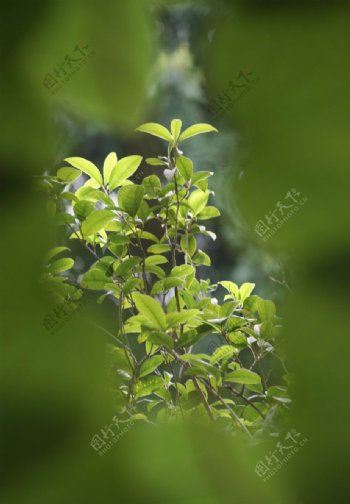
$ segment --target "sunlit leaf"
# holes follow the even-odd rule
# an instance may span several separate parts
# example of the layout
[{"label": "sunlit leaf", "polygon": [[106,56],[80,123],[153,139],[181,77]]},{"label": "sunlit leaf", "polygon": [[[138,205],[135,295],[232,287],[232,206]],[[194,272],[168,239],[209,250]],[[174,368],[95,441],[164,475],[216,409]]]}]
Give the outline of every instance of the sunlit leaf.
[{"label": "sunlit leaf", "polygon": [[136,128],[136,131],[144,132],[149,134],[163,139],[169,142],[173,142],[173,138],[171,134],[168,129],[161,125],[157,123],[146,123]]},{"label": "sunlit leaf", "polygon": [[109,182],[109,189],[112,190],[121,185],[132,175],[134,174],[140,165],[142,160],[142,156],[136,155],[131,155],[121,159],[115,164],[110,173]]},{"label": "sunlit leaf", "polygon": [[85,237],[95,234],[103,228],[108,222],[112,220],[115,216],[114,212],[109,210],[94,210],[87,218],[82,225],[82,232]]},{"label": "sunlit leaf", "polygon": [[79,157],[69,157],[71,158],[66,158],[65,161],[72,165],[74,167],[78,169],[91,177],[98,183],[98,187],[102,185],[103,183],[102,176],[100,172],[96,166],[91,162],[83,158]]},{"label": "sunlit leaf", "polygon": [[189,138],[199,134],[211,132],[217,132],[218,130],[214,127],[209,124],[201,123],[199,123],[191,126],[185,130],[184,130],[182,134],[180,135],[179,140],[181,142]]}]

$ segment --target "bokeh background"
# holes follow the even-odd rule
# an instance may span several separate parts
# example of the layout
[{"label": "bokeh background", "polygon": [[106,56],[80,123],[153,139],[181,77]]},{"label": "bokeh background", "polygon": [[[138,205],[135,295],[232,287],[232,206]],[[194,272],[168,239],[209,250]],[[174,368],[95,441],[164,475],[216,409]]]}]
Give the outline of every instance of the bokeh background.
[{"label": "bokeh background", "polygon": [[[1,52],[0,106],[2,119],[0,140],[2,228],[1,239],[1,386],[2,502],[14,504],[122,502],[159,503],[312,503],[347,502],[350,407],[348,399],[349,367],[349,335],[347,291],[349,284],[349,100],[350,68],[349,55],[350,5],[345,1],[282,0],[186,1],[137,0],[92,2],[40,0],[34,4],[17,0],[4,3],[0,34]],[[223,216],[210,227],[219,236],[215,242],[204,244],[214,264],[208,274],[213,282],[223,278],[257,283],[257,293],[275,300],[283,320],[283,337],[293,380],[291,387],[290,425],[309,439],[307,445],[266,484],[254,472],[257,461],[275,445],[276,439],[248,449],[240,440],[203,427],[169,426],[159,430],[137,425],[101,458],[90,448],[90,439],[113,417],[113,393],[108,384],[105,344],[110,338],[99,326],[114,332],[110,306],[97,308],[92,317],[75,317],[60,331],[52,336],[41,323],[51,307],[38,283],[45,254],[55,243],[55,232],[46,209],[46,200],[33,190],[33,177],[56,171],[66,156],[84,156],[100,166],[106,154],[155,156],[165,148],[159,140],[134,133],[135,126],[150,121],[166,124],[178,116],[186,126],[198,122],[209,122],[219,129],[219,135],[199,136],[189,142],[185,154],[194,159],[196,169],[212,170],[215,201]],[[307,199],[305,204],[266,241],[266,224],[272,227],[278,206],[289,192]],[[80,256],[75,267],[82,268],[88,259],[79,250]],[[266,222],[260,237],[257,222]]]}]

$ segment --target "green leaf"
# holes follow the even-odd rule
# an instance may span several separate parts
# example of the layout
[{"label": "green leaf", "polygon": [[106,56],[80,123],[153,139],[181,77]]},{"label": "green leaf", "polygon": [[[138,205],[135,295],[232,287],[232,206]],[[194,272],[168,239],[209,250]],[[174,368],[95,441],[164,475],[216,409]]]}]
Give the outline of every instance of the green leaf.
[{"label": "green leaf", "polygon": [[147,250],[149,253],[156,254],[160,254],[165,253],[171,250],[170,246],[166,244],[156,244],[149,246]]},{"label": "green leaf", "polygon": [[62,167],[64,168],[60,168],[57,172],[57,177],[67,183],[70,183],[77,179],[81,175],[81,171],[73,168],[67,167]]},{"label": "green leaf", "polygon": [[106,283],[110,281],[110,279],[105,273],[102,269],[97,268],[93,268],[84,274],[81,284],[83,288],[94,290],[103,290]]},{"label": "green leaf", "polygon": [[151,175],[146,177],[145,177],[142,182],[143,187],[144,186],[146,194],[149,196],[156,197],[159,192],[161,188],[161,183],[159,178],[155,175]]},{"label": "green leaf", "polygon": [[124,260],[124,261],[117,265],[115,269],[115,274],[123,277],[127,276],[128,272],[132,270],[134,268],[141,262],[141,258],[137,256],[133,256]]},{"label": "green leaf", "polygon": [[264,321],[273,320],[273,317],[274,319],[276,313],[276,309],[274,304],[271,300],[267,300],[259,299],[258,302],[258,313],[260,317],[261,320]]},{"label": "green leaf", "polygon": [[166,166],[166,164],[163,160],[156,158],[146,158],[145,161],[148,164],[152,166]]},{"label": "green leaf", "polygon": [[249,297],[251,293],[254,289],[255,288],[255,284],[253,283],[245,283],[241,285],[240,290],[240,297],[241,301],[245,301],[245,299]]},{"label": "green leaf", "polygon": [[236,331],[228,333],[228,338],[234,345],[241,346],[246,346],[247,344],[247,339],[244,333],[240,331]]},{"label": "green leaf", "polygon": [[170,276],[172,277],[176,277],[183,278],[188,276],[194,273],[195,269],[192,266],[184,264],[184,265],[175,266],[171,271]]},{"label": "green leaf", "polygon": [[112,171],[117,162],[117,156],[115,152],[110,152],[105,159],[103,167],[103,171],[104,181],[105,185],[108,184],[110,177]]},{"label": "green leaf", "polygon": [[240,369],[235,371],[234,371],[225,376],[225,377],[224,381],[229,382],[238,383],[248,385],[261,385],[261,379],[259,375],[258,374],[246,369]]},{"label": "green leaf", "polygon": [[110,242],[116,245],[124,245],[130,243],[130,237],[128,236],[117,234],[113,234],[115,235],[109,236]]},{"label": "green leaf", "polygon": [[74,260],[70,258],[62,258],[53,262],[49,267],[49,272],[54,275],[60,273],[61,273],[70,269],[74,266]]},{"label": "green leaf", "polygon": [[211,131],[217,132],[218,130],[214,127],[209,124],[202,123],[198,123],[188,128],[180,135],[179,140],[181,142],[193,136],[204,133],[213,132]]},{"label": "green leaf", "polygon": [[75,214],[79,220],[83,220],[87,218],[95,209],[95,205],[92,201],[84,200],[80,200],[75,204],[73,208]]},{"label": "green leaf", "polygon": [[193,162],[188,158],[184,156],[180,156],[176,158],[176,165],[178,169],[179,172],[186,182],[190,180],[192,176],[193,172]]},{"label": "green leaf", "polygon": [[112,220],[115,216],[114,212],[109,210],[95,210],[89,215],[82,225],[82,232],[85,237],[90,236],[95,234],[103,228],[108,222]]},{"label": "green leaf", "polygon": [[137,308],[140,314],[145,316],[153,327],[162,331],[166,330],[166,318],[162,309],[161,305],[154,299],[150,296],[138,293],[134,293],[133,298]]},{"label": "green leaf", "polygon": [[174,342],[172,338],[170,336],[163,332],[157,331],[158,332],[154,332],[150,333],[147,339],[153,344],[166,347],[166,348],[170,350],[174,348]]},{"label": "green leaf", "polygon": [[236,354],[235,348],[229,345],[222,345],[221,347],[217,348],[213,354],[210,359],[211,363],[214,364],[220,361],[221,360],[230,358],[235,352]]},{"label": "green leaf", "polygon": [[69,157],[71,158],[66,158],[65,161],[72,165],[74,167],[80,170],[91,177],[92,178],[99,184],[99,186],[103,185],[102,175],[101,174],[97,167],[91,162],[83,158],[79,157]]},{"label": "green leaf", "polygon": [[188,202],[191,207],[193,211],[195,216],[196,216],[203,210],[207,203],[209,196],[209,192],[204,192],[200,190],[194,190],[190,195],[188,199]]},{"label": "green leaf", "polygon": [[171,123],[171,132],[175,143],[177,141],[181,131],[182,125],[182,121],[179,119],[173,119]]},{"label": "green leaf", "polygon": [[194,263],[199,265],[210,266],[211,264],[211,260],[209,256],[201,250],[198,250],[197,254],[193,257],[193,261]]},{"label": "green leaf", "polygon": [[157,123],[146,123],[136,128],[136,131],[144,132],[149,134],[163,139],[171,143],[173,142],[173,138],[171,134],[168,129],[161,125]]},{"label": "green leaf", "polygon": [[[145,268],[146,271],[154,274],[159,278],[164,278],[165,276],[164,270],[158,266],[154,265],[146,265]],[[141,267],[140,270],[141,272]]]},{"label": "green leaf", "polygon": [[164,264],[168,262],[168,259],[165,257],[161,255],[154,255],[146,258],[145,263],[146,266],[156,265],[160,264]]},{"label": "green leaf", "polygon": [[240,298],[239,297],[240,291],[238,285],[233,282],[229,281],[220,281],[219,284],[220,284],[236,299]]},{"label": "green leaf", "polygon": [[136,215],[144,195],[144,190],[143,186],[137,185],[131,185],[125,186],[120,188],[118,192],[118,206],[131,216],[134,217]]},{"label": "green leaf", "polygon": [[46,261],[48,262],[54,257],[64,251],[68,251],[70,250],[68,247],[64,246],[60,246],[54,248],[49,251],[46,257]]},{"label": "green leaf", "polygon": [[121,185],[132,175],[134,174],[140,165],[142,160],[142,156],[136,155],[132,155],[123,158],[118,161],[112,169],[109,180],[109,189],[112,190]]},{"label": "green leaf", "polygon": [[141,378],[151,373],[159,367],[164,361],[164,357],[159,355],[158,355],[151,357],[145,361],[142,365],[140,369],[139,376]]},{"label": "green leaf", "polygon": [[165,386],[163,380],[160,376],[147,376],[135,384],[135,397],[138,398],[146,396],[151,394],[155,391]]},{"label": "green leaf", "polygon": [[200,220],[206,220],[218,217],[221,215],[219,210],[216,207],[212,206],[208,206],[202,210],[198,215],[197,218]]},{"label": "green leaf", "polygon": [[166,316],[167,323],[167,327],[170,328],[180,324],[184,324],[186,323],[191,319],[200,313],[200,311],[196,309],[191,309],[193,310],[183,310],[179,312],[175,312],[169,313]]},{"label": "green leaf", "polygon": [[197,244],[195,237],[192,235],[187,234],[182,236],[180,242],[181,249],[185,252],[191,257],[192,257],[196,250]]}]

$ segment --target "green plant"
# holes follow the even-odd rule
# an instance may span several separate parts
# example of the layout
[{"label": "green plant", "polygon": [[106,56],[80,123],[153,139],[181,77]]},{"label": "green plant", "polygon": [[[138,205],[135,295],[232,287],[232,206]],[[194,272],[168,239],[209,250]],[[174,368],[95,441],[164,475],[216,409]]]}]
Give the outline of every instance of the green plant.
[{"label": "green plant", "polygon": [[[72,258],[55,259],[57,254],[70,250],[63,246],[56,247],[50,252],[43,281],[54,295],[57,302],[78,303],[84,290],[100,292],[99,303],[108,297],[114,300],[119,315],[118,344],[109,347],[118,407],[132,407],[137,409],[135,419],[160,420],[204,415],[227,426],[236,427],[250,436],[266,425],[272,414],[284,409],[289,401],[285,387],[269,383],[265,359],[274,356],[283,364],[283,359],[278,354],[278,320],[273,302],[252,294],[255,285],[249,282],[239,286],[229,280],[213,285],[209,280],[197,279],[197,268],[210,267],[210,257],[196,245],[198,236],[216,238],[201,222],[220,216],[218,208],[207,204],[211,193],[208,186],[209,171],[194,171],[192,161],[183,155],[178,146],[192,136],[218,130],[207,124],[197,124],[183,131],[181,121],[176,119],[171,122],[171,131],[156,123],[143,124],[136,130],[159,137],[167,142],[167,155],[146,159],[147,164],[161,171],[160,176],[154,174],[144,177],[141,184],[134,184],[130,179],[142,163],[142,157],[134,155],[118,160],[115,153],[110,153],[105,160],[102,174],[95,165],[83,158],[74,157],[64,160],[72,166],[58,169],[56,176],[43,177],[41,183],[50,195],[50,207],[57,225],[64,225],[69,231],[69,240],[78,240],[94,258],[94,263],[84,274],[79,286],[61,274],[74,266]],[[89,179],[74,192],[67,189],[83,172]],[[221,304],[211,294],[221,289],[224,294]],[[162,171],[167,180],[162,182]]]}]

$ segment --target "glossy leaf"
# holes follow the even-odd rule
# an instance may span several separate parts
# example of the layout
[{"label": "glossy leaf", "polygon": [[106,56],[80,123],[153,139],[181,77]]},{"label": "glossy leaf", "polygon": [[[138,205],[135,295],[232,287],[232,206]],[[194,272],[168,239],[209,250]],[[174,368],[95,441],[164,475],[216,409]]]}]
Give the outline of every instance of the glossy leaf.
[{"label": "glossy leaf", "polygon": [[140,165],[142,160],[142,156],[135,155],[131,155],[123,158],[118,161],[112,169],[110,174],[109,181],[109,189],[113,190],[123,184],[128,178],[134,174]]},{"label": "glossy leaf", "polygon": [[203,123],[199,123],[194,125],[193,125],[188,128],[180,135],[179,140],[181,142],[191,137],[195,136],[199,134],[211,132],[217,132],[218,130],[214,127],[209,124]]},{"label": "glossy leaf", "polygon": [[118,206],[131,216],[134,217],[136,215],[144,195],[144,190],[143,186],[137,185],[132,185],[126,186],[120,188],[118,192]]},{"label": "glossy leaf", "polygon": [[89,215],[82,225],[82,232],[85,237],[90,236],[95,234],[103,228],[108,222],[112,220],[115,216],[114,212],[107,210],[95,210]]},{"label": "glossy leaf", "polygon": [[175,119],[171,121],[171,133],[175,142],[177,142],[179,136],[181,131],[182,125],[182,121],[179,119]]},{"label": "glossy leaf", "polygon": [[136,128],[136,131],[147,133],[154,136],[161,138],[171,143],[173,140],[173,138],[171,134],[168,129],[161,125],[157,123],[146,123]]},{"label": "glossy leaf", "polygon": [[110,177],[112,171],[117,162],[117,156],[115,152],[112,152],[106,156],[103,167],[103,169],[104,185],[108,184]]},{"label": "glossy leaf", "polygon": [[161,365],[164,361],[164,357],[159,355],[148,358],[144,363],[143,363],[140,369],[139,376],[141,378],[151,373]]},{"label": "glossy leaf", "polygon": [[180,156],[176,158],[176,165],[179,172],[186,182],[190,180],[192,176],[193,172],[193,165],[192,161],[188,158],[184,156]]},{"label": "glossy leaf", "polygon": [[155,328],[164,331],[166,328],[166,318],[162,309],[159,303],[154,299],[150,296],[138,293],[134,293],[133,298],[137,308],[140,314],[145,316],[148,320],[151,325]]},{"label": "glossy leaf", "polygon": [[96,166],[91,162],[83,158],[79,157],[69,157],[71,158],[66,158],[65,161],[72,165],[74,167],[78,169],[88,175],[96,181],[98,185],[98,187],[102,185],[103,183],[102,176],[100,172]]}]

